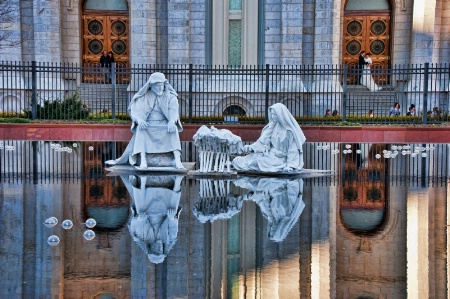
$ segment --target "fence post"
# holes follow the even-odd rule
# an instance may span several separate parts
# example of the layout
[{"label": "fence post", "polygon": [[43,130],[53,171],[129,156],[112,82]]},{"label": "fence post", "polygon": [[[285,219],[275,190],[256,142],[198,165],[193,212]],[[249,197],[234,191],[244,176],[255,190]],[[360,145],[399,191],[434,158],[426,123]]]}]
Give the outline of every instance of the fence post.
[{"label": "fence post", "polygon": [[32,76],[31,80],[32,84],[32,95],[31,93],[32,99],[32,119],[35,120],[37,116],[37,70],[36,61],[32,61],[32,72],[31,76]]},{"label": "fence post", "polygon": [[429,70],[429,63],[425,63],[424,66],[424,82],[423,97],[422,116],[422,123],[425,124],[427,123],[427,106],[428,90]]},{"label": "fence post", "polygon": [[343,88],[342,107],[342,121],[346,121],[346,112],[347,88],[347,84],[348,70],[348,66],[346,63],[344,66],[343,84]]},{"label": "fence post", "polygon": [[189,71],[188,78],[189,76],[188,83],[189,84],[188,91],[188,101],[189,109],[188,113],[189,119],[189,123],[192,123],[192,115],[193,105],[192,101],[193,91],[193,64],[189,64]]},{"label": "fence post", "polygon": [[111,65],[111,83],[112,91],[111,89],[112,103],[112,119],[115,119],[116,113],[116,64],[114,61]]},{"label": "fence post", "polygon": [[269,98],[269,64],[266,64],[265,73],[265,123],[267,124],[269,120],[268,116]]}]

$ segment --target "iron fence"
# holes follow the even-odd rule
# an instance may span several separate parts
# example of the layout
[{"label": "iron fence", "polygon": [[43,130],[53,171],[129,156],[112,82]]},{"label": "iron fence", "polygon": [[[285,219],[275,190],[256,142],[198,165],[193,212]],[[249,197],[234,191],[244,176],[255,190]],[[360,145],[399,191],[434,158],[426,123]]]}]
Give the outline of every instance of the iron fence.
[{"label": "iron fence", "polygon": [[[184,123],[266,123],[268,107],[277,102],[284,103],[300,123],[321,123],[345,121],[364,123],[437,123],[448,121],[449,105],[449,80],[450,66],[446,64],[396,65],[389,69],[374,67],[370,72],[345,66],[279,66],[275,65],[234,67],[226,66],[168,65],[135,65],[125,68],[112,65],[108,76],[101,69],[66,63],[42,63],[34,62],[0,62],[0,110],[2,117],[25,117],[33,119],[61,119],[66,120],[116,118],[129,118],[127,110],[130,99],[147,80],[151,73],[158,71],[164,73],[179,95],[180,117]],[[398,116],[390,116],[390,108],[397,102],[401,108]],[[411,104],[416,107],[411,116],[405,116]],[[369,83],[365,86],[358,83],[363,76]]]},{"label": "iron fence", "polygon": [[[353,187],[363,185],[380,188],[389,183],[395,185],[410,182],[418,186],[427,186],[437,184],[447,186],[449,176],[450,148],[448,144],[411,144],[407,143],[389,144],[363,143],[308,143],[303,144],[303,155],[305,163],[305,169],[325,169],[335,171],[331,176],[317,177],[311,184],[333,183],[336,179],[343,186]],[[107,173],[104,165],[105,161],[118,158],[124,151],[129,142],[97,141],[34,141],[6,140],[0,142],[0,181],[13,183],[28,180],[38,183],[44,182],[75,181],[83,178],[102,179]],[[199,155],[197,147],[191,142],[182,142],[181,146],[182,154],[182,161],[195,162],[195,169],[199,169]]]}]

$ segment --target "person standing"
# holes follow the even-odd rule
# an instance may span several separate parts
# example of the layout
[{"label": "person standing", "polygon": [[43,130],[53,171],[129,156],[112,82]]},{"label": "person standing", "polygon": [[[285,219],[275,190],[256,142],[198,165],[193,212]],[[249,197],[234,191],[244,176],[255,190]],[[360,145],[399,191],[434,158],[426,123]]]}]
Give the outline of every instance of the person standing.
[{"label": "person standing", "polygon": [[364,65],[363,66],[362,75],[360,80],[360,84],[366,86],[369,90],[373,92],[376,91],[380,91],[382,88],[376,84],[372,76],[371,70],[372,64],[372,60],[369,53],[365,53],[365,60],[366,64]]},{"label": "person standing", "polygon": [[361,84],[361,80],[362,74],[364,70],[364,66],[368,64],[368,63],[365,58],[366,54],[366,52],[364,51],[362,51],[359,56],[358,67],[358,83],[356,84]]},{"label": "person standing", "polygon": [[103,83],[104,83],[108,82],[109,78],[108,79],[109,75],[110,59],[110,57],[107,51],[105,50],[100,58],[100,65],[103,78]]},{"label": "person standing", "polygon": [[114,63],[115,62],[114,57],[114,55],[112,51],[110,51],[108,55],[109,57],[109,83],[111,83],[112,73],[112,63]]}]

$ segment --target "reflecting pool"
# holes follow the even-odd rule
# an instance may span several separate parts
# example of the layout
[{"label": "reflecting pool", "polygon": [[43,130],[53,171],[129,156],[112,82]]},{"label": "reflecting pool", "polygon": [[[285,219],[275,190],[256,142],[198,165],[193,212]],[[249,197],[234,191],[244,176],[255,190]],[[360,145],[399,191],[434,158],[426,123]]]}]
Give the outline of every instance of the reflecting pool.
[{"label": "reflecting pool", "polygon": [[[103,162],[120,155],[127,143],[113,142],[80,142],[0,141],[0,258],[0,298],[335,298],[448,298],[448,194],[449,144],[362,144],[308,143],[304,145],[305,169],[335,170],[332,175],[298,177],[237,176],[203,177],[190,173],[185,175],[161,173],[153,174],[138,172],[121,173],[108,172]],[[183,161],[196,162],[197,152],[192,143],[183,143]]]}]

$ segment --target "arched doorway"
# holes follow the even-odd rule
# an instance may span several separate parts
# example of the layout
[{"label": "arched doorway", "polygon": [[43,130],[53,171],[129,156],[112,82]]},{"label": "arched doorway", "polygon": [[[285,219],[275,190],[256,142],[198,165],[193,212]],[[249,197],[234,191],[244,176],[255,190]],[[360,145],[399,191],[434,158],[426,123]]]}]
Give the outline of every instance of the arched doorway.
[{"label": "arched doorway", "polygon": [[[128,67],[129,61],[129,31],[128,0],[86,0],[83,4],[83,17],[82,64],[89,69],[98,69],[100,57],[104,51],[112,51],[114,54],[114,58],[117,68],[121,68]],[[96,72],[86,72],[83,77],[83,81],[95,82],[99,81],[102,77],[100,73]]]},{"label": "arched doorway", "polygon": [[[388,0],[347,0],[344,8],[343,29],[343,35],[344,39],[343,46],[343,64],[347,64],[350,69],[358,69],[358,57],[362,50],[370,53],[373,63],[373,69],[385,69],[390,67],[390,41],[391,29],[390,16],[391,12]],[[385,83],[386,76],[375,76],[376,83]],[[349,83],[356,83],[357,79],[356,75],[350,78]]]}]

